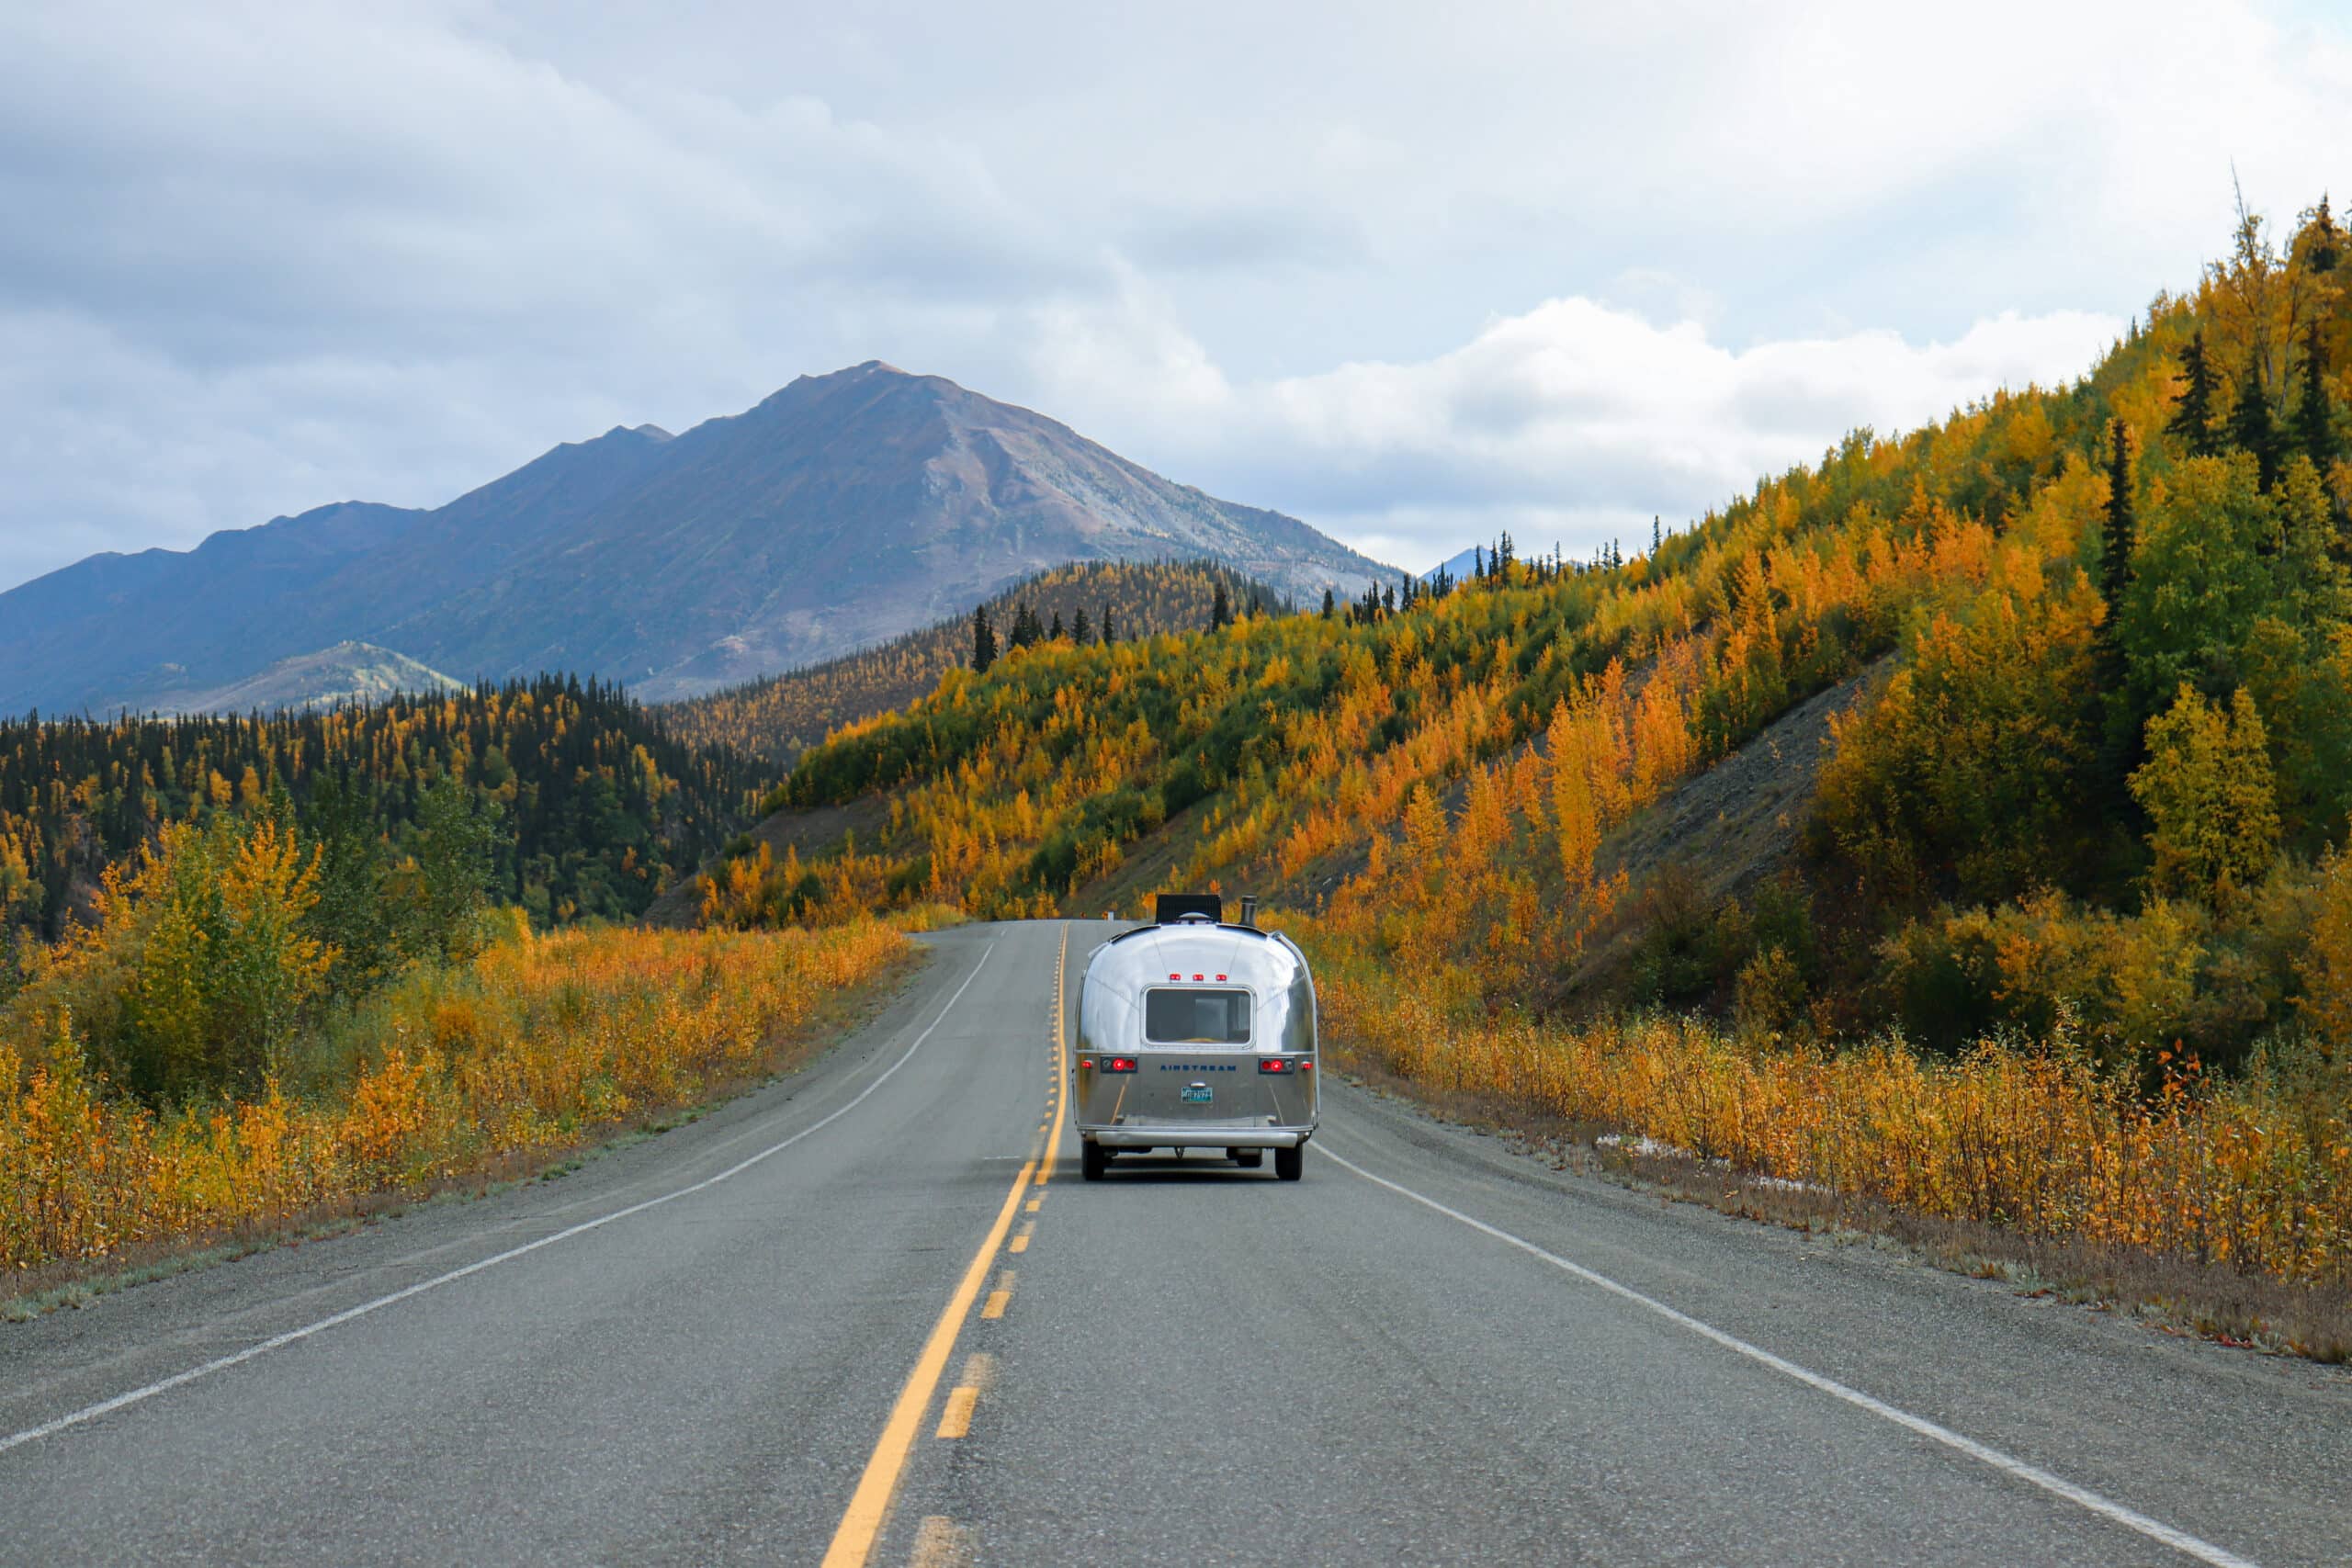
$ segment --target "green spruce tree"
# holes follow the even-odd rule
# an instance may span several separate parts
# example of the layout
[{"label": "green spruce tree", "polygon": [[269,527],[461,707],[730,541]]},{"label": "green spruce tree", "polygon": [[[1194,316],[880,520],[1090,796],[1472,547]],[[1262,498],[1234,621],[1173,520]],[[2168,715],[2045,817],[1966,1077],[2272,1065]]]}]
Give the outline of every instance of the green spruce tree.
[{"label": "green spruce tree", "polygon": [[2307,333],[2301,367],[2299,400],[2293,425],[2294,443],[2323,477],[2330,472],[2338,452],[2333,405],[2327,389],[2324,343],[2316,319]]},{"label": "green spruce tree", "polygon": [[2194,334],[2180,356],[2185,384],[2166,425],[2167,433],[2178,438],[2188,457],[2217,457],[2222,449],[2213,429],[2214,378],[2206,355],[2201,329]]},{"label": "green spruce tree", "polygon": [[985,673],[998,658],[998,643],[985,604],[976,608],[973,620],[973,649],[971,665],[976,673]]},{"label": "green spruce tree", "polygon": [[2282,457],[2278,421],[2270,400],[2261,386],[2258,360],[2250,357],[2239,383],[2238,395],[2230,421],[2231,443],[2256,457],[2260,487],[2267,491],[2277,480]]}]

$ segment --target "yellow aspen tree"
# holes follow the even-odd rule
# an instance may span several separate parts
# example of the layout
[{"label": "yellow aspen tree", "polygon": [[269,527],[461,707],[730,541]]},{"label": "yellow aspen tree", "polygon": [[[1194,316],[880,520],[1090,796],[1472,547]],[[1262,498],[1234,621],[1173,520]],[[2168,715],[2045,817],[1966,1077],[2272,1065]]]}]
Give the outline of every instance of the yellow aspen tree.
[{"label": "yellow aspen tree", "polygon": [[2266,733],[2251,694],[2242,688],[2233,694],[2227,715],[2184,682],[2170,710],[2151,719],[2146,729],[2149,759],[2130,779],[2130,789],[2151,818],[2150,846],[2155,856],[2154,879],[2163,891],[2223,897],[2259,877],[2274,857],[2280,834]]}]

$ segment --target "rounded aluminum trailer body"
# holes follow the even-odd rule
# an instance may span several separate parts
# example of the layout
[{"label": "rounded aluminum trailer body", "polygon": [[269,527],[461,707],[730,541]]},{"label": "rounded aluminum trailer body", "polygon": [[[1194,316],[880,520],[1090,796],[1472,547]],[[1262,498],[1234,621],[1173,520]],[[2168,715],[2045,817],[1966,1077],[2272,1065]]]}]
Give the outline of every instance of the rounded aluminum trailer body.
[{"label": "rounded aluminum trailer body", "polygon": [[1242,1151],[1298,1148],[1317,1126],[1319,1097],[1316,997],[1306,959],[1295,943],[1280,933],[1202,920],[1136,928],[1102,945],[1090,960],[1081,987],[1071,1102],[1080,1138],[1106,1151],[1199,1148]]}]

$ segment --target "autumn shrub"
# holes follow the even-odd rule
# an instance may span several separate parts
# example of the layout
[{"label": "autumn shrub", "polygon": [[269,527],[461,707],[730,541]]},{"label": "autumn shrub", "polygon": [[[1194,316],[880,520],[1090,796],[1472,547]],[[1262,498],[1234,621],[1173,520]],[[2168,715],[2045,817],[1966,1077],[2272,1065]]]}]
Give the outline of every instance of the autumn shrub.
[{"label": "autumn shrub", "polygon": [[286,1057],[323,993],[334,953],[309,931],[304,919],[316,901],[317,857],[271,819],[248,820],[223,815],[203,828],[172,822],[130,863],[107,868],[97,896],[96,921],[36,955],[28,984],[6,1010],[6,1023],[39,1037],[73,1026],[98,1072],[153,1104],[215,1092],[251,1094],[287,1066]]},{"label": "autumn shrub", "polygon": [[1883,983],[1908,1038],[1933,1050],[1954,1053],[1995,1032],[2041,1039],[2070,1024],[2084,1049],[2106,1067],[2151,1073],[2159,1052],[2229,1067],[2245,1060],[2261,1040],[2295,1025],[2319,890],[2310,871],[2283,863],[2220,914],[2193,900],[2154,897],[2130,914],[2087,906],[2051,889],[1999,905],[1940,909],[1911,920],[1881,945]]},{"label": "autumn shrub", "polygon": [[2352,1095],[2339,1068],[2287,1044],[2224,1079],[2176,1057],[2152,1091],[2134,1074],[2104,1070],[2067,1027],[2041,1042],[1981,1040],[1950,1057],[1921,1055],[1893,1034],[1838,1049],[1742,1038],[1695,1016],[1651,1013],[1551,1028],[1511,1014],[1475,1015],[1310,936],[1318,957],[1324,1036],[1337,1061],[1376,1068],[1439,1092],[1487,1096],[1547,1117],[1638,1134],[1745,1172],[1874,1200],[1931,1216],[2185,1256],[2298,1281],[2352,1286]]},{"label": "autumn shrub", "polygon": [[779,1038],[807,1024],[822,998],[873,978],[907,949],[899,931],[863,919],[824,930],[725,935],[603,929],[512,939],[484,949],[465,967],[420,967],[332,1022],[316,1053],[343,1070],[300,1093],[266,1075],[254,1092],[191,1099],[162,1110],[124,1095],[85,1049],[69,1008],[45,1010],[46,1033],[0,1042],[0,1266],[19,1270],[58,1259],[105,1259],[131,1246],[280,1223],[310,1207],[374,1193],[417,1191],[500,1157],[563,1146],[620,1116],[691,1100],[712,1083],[757,1070]]}]

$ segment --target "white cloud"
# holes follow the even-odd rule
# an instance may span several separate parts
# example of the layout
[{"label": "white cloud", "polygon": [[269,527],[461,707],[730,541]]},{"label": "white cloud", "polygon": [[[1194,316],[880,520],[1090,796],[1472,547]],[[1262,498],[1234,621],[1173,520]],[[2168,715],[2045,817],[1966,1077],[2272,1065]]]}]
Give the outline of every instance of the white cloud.
[{"label": "white cloud", "polygon": [[1950,343],[1910,344],[1888,330],[1725,348],[1691,320],[1663,324],[1578,297],[1492,321],[1468,344],[1420,362],[1355,362],[1311,376],[1236,384],[1138,291],[1096,314],[1059,310],[1039,319],[1035,374],[1052,405],[1123,407],[1115,428],[1089,433],[1180,472],[1216,466],[1248,479],[1244,492],[1408,566],[1427,566],[1506,527],[1525,541],[1563,542],[1573,555],[1645,529],[1653,514],[1681,523],[1866,424],[1884,434],[1917,427],[2002,388],[2061,384],[2083,373],[2124,328],[2120,319],[2086,312],[1995,316]]},{"label": "white cloud", "polygon": [[1649,516],[1695,513],[1858,424],[1909,425],[2005,382],[2072,374],[2156,288],[2185,286],[2225,234],[2232,159],[2254,203],[2284,220],[2352,164],[2352,57],[2340,19],[2253,0],[1990,0],[1964,13],[1833,0],[1795,11],[1690,0],[1605,8],[1484,0],[1442,8],[1349,0],[1211,0],[1155,11],[1053,0],[1011,7],[725,0],[653,10],[546,0],[180,4],[0,7],[0,585],[98,547],[171,544],[346,496],[424,504],[614,422],[684,424],[743,407],[795,376],[878,356],[1035,405],[1184,481],[1302,515],[1404,560],[1501,527],[1589,541]]}]

